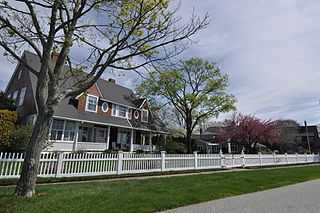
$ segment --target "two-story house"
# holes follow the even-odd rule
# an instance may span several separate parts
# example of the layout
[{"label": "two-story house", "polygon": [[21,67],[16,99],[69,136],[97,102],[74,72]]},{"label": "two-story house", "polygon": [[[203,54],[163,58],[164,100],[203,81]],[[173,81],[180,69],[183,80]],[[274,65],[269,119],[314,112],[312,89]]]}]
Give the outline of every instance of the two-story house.
[{"label": "two-story house", "polygon": [[[152,151],[156,148],[152,144],[152,138],[154,134],[167,134],[165,127],[162,123],[150,110],[146,99],[136,99],[132,90],[116,84],[114,79],[105,80],[100,78],[94,85],[84,93],[76,97],[66,99],[60,102],[57,107],[54,114],[48,137],[50,145],[46,148],[47,150],[64,151],[84,150],[101,151],[108,149],[120,150],[133,152],[139,150]],[[35,100],[37,77],[19,62],[9,82],[5,92],[11,98],[17,103],[17,110],[21,118],[21,122],[25,124],[34,124],[36,119],[38,110]],[[36,70],[40,70],[40,61],[37,55],[27,51],[23,53],[23,61]],[[52,63],[54,63],[54,54],[52,57]]]}]

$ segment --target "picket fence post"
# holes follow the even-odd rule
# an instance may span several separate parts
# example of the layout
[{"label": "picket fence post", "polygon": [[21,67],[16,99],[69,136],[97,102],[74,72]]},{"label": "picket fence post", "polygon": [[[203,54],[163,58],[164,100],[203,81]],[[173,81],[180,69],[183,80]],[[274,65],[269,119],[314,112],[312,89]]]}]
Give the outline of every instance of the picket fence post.
[{"label": "picket fence post", "polygon": [[308,162],[308,158],[306,152],[305,154],[305,158],[306,162]]},{"label": "picket fence post", "polygon": [[245,167],[245,157],[244,150],[242,150],[241,153],[242,163],[242,167]]},{"label": "picket fence post", "polygon": [[274,151],[273,154],[274,163],[276,166],[277,161],[276,163],[276,153]]},{"label": "picket fence post", "polygon": [[259,157],[259,161],[261,167],[262,165],[262,157],[261,152],[258,152]]},{"label": "picket fence post", "polygon": [[224,158],[222,150],[220,149],[219,153],[221,164],[221,168],[225,167],[224,166]]},{"label": "picket fence post", "polygon": [[286,160],[286,164],[289,164],[288,158],[288,154],[286,153],[285,152]]},{"label": "picket fence post", "polygon": [[161,170],[162,172],[165,171],[165,154],[166,152],[165,151],[161,151]]},{"label": "picket fence post", "polygon": [[318,161],[316,162],[320,162],[320,153],[318,153]]},{"label": "picket fence post", "polygon": [[124,151],[120,150],[118,152],[118,163],[117,170],[117,174],[121,174],[122,170],[123,160],[123,152]]},{"label": "picket fence post", "polygon": [[57,164],[57,168],[56,172],[55,177],[61,177],[62,171],[62,165],[64,154],[63,152],[59,152],[58,155]]},{"label": "picket fence post", "polygon": [[198,158],[197,151],[194,151],[194,169],[197,170],[198,168]]}]

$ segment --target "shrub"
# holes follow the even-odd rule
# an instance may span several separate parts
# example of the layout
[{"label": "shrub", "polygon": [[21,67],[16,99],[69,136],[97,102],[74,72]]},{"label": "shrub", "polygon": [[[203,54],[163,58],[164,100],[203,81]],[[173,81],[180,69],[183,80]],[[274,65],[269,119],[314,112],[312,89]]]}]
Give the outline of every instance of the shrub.
[{"label": "shrub", "polygon": [[18,152],[24,152],[26,149],[32,133],[33,127],[32,125],[26,126],[21,126],[23,125],[19,126],[13,131],[11,136],[10,139],[10,145],[8,148],[10,149],[7,151]]},{"label": "shrub", "polygon": [[18,119],[18,115],[17,112],[4,109],[5,110],[0,110],[0,150],[5,150],[9,147],[10,147],[11,140],[11,136],[14,131],[16,128],[16,124]]},{"label": "shrub", "polygon": [[164,139],[158,142],[157,146],[159,151],[167,151],[165,152],[169,154],[182,153],[187,153],[187,148],[184,142],[185,142],[185,139],[181,137],[170,137],[172,138],[167,138],[166,142]]}]

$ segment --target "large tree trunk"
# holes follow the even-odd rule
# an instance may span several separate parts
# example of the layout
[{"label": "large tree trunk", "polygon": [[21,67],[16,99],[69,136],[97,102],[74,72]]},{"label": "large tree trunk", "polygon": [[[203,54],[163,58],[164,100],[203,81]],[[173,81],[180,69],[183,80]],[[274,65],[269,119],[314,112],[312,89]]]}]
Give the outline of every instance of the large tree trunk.
[{"label": "large tree trunk", "polygon": [[188,153],[192,153],[193,149],[192,148],[192,141],[191,136],[192,134],[191,129],[189,129],[187,128],[186,140],[187,144]]},{"label": "large tree trunk", "polygon": [[29,142],[27,150],[25,155],[25,159],[23,165],[22,170],[19,181],[16,188],[15,195],[26,197],[31,197],[35,194],[35,190],[38,171],[39,165],[39,161],[42,149],[45,141],[48,135],[48,132],[53,115],[53,112],[41,113],[38,115],[36,123],[33,130],[31,138]]}]

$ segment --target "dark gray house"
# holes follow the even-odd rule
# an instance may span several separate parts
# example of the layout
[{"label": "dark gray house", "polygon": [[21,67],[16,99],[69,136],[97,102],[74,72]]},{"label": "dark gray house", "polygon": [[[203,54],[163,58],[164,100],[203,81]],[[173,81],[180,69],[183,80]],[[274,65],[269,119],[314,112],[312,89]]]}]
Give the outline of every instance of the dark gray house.
[{"label": "dark gray house", "polygon": [[[62,101],[55,110],[54,117],[49,133],[49,138],[47,150],[64,151],[84,150],[101,151],[108,149],[120,150],[133,152],[138,150],[151,151],[155,150],[155,146],[152,143],[152,137],[156,134],[167,134],[165,127],[149,108],[146,99],[137,99],[132,90],[116,84],[114,79],[105,80],[100,78],[95,85],[82,94],[77,97],[69,98]],[[16,101],[18,114],[20,115],[22,124],[34,124],[37,116],[37,106],[35,100],[35,95],[37,80],[36,76],[19,62],[9,82],[5,92],[11,98]],[[25,50],[23,57],[24,61],[33,68],[39,71],[40,65],[40,59],[34,54]],[[54,65],[54,54],[51,61]]]}]

